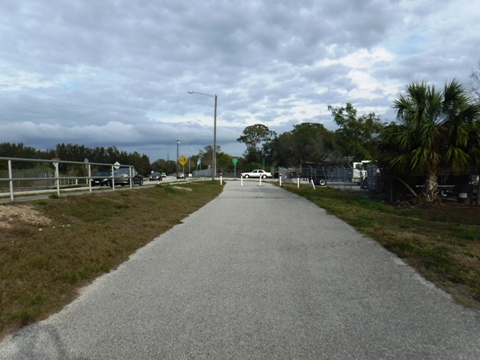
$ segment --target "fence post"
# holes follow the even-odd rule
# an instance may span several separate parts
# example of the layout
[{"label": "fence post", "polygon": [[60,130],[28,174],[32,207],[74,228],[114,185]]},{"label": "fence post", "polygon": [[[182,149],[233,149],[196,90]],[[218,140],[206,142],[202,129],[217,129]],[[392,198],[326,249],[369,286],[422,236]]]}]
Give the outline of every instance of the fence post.
[{"label": "fence post", "polygon": [[89,186],[89,191],[91,194],[92,190],[91,183],[92,185],[91,176],[91,166],[89,162],[87,166],[88,170],[88,179],[87,179]]},{"label": "fence post", "polygon": [[335,166],[335,167],[337,171],[337,188],[340,188],[340,177],[339,170],[338,166]]},{"label": "fence post", "polygon": [[55,172],[56,184],[57,190],[57,194],[60,198],[60,185],[59,168],[59,162],[54,162]]},{"label": "fence post", "polygon": [[132,188],[134,183],[134,180],[132,179],[133,175],[133,167],[129,166],[129,178],[130,188]]},{"label": "fence post", "polygon": [[12,203],[14,200],[14,193],[13,176],[12,165],[11,160],[8,160],[8,166],[9,178],[10,196]]},{"label": "fence post", "polygon": [[111,170],[112,178],[112,183],[111,181],[112,190],[115,190],[115,175],[114,173],[115,167],[113,164],[111,168],[112,172]]}]

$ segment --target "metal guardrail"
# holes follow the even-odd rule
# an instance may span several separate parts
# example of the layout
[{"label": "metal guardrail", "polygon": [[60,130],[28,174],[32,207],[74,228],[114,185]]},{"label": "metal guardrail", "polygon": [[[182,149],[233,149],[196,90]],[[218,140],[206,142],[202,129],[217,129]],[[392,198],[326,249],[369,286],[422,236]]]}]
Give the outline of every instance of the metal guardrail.
[{"label": "metal guardrail", "polygon": [[[85,185],[88,185],[89,192],[92,192],[92,166],[97,167],[110,168],[113,175],[116,168],[125,167],[129,168],[130,189],[133,187],[132,180],[133,170],[133,166],[129,165],[121,165],[117,163],[113,164],[103,163],[69,161],[57,159],[30,159],[22,158],[0,157],[0,162],[7,161],[8,177],[0,177],[0,196],[9,195],[12,202],[15,200],[15,195],[22,195],[31,194],[37,192],[56,192],[57,196],[61,196],[61,183],[67,181],[73,181],[77,184],[79,180],[85,180]],[[44,171],[43,175],[48,176],[34,177],[15,177],[12,162],[28,162],[42,164],[52,164],[54,168],[54,176],[50,176],[51,171]],[[59,164],[72,164],[85,166],[87,171],[87,176],[68,176],[60,175]],[[34,189],[27,187],[23,189],[15,185],[21,182],[25,183],[37,181],[38,188]],[[6,181],[8,184],[8,192],[2,192],[3,185]],[[115,190],[115,177],[112,176],[112,189]],[[44,185],[38,185],[39,180]]]}]

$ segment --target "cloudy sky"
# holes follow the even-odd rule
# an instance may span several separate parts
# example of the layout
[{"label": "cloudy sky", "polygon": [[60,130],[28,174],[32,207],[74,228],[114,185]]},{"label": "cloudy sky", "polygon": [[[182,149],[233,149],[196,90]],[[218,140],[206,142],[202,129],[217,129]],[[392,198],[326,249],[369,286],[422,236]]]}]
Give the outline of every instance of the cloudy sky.
[{"label": "cloudy sky", "polygon": [[151,161],[176,157],[176,139],[181,139],[180,152],[186,156],[197,154],[199,149],[213,142],[214,97],[187,94],[189,90],[218,96],[217,127],[217,144],[230,155],[242,155],[246,147],[236,141],[246,126],[261,123],[280,134],[303,122],[320,122],[333,131],[336,127],[326,106],[353,103],[360,114],[373,111],[387,121],[394,120],[391,103],[413,80],[440,85],[455,78],[470,88],[470,75],[480,60],[480,7],[477,0],[215,0],[3,0],[0,5],[0,142],[22,143],[44,150],[62,142],[94,146],[116,146],[122,150],[147,154]]}]

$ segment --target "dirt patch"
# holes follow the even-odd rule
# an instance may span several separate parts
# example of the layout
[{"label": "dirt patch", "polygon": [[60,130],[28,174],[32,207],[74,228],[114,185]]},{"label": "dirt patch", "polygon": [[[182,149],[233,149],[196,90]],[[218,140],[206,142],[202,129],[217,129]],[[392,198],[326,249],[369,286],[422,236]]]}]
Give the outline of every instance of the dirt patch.
[{"label": "dirt patch", "polygon": [[26,223],[36,226],[44,226],[50,224],[51,220],[46,217],[42,215],[31,207],[26,205],[17,205],[15,206],[0,206],[0,228],[12,228],[16,222],[20,221]]}]

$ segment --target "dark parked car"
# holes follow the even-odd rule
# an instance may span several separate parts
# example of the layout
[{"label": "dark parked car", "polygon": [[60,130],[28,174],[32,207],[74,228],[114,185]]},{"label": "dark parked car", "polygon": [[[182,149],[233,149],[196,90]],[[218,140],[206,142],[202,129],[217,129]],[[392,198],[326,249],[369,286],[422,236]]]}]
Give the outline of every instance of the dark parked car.
[{"label": "dark parked car", "polygon": [[91,179],[91,186],[102,186],[107,185],[109,184],[109,180],[111,175],[111,171],[98,171]]},{"label": "dark parked car", "polygon": [[183,172],[179,172],[178,174],[177,172],[176,178],[179,179],[185,179],[185,174]]},{"label": "dark parked car", "polygon": [[[120,185],[124,186],[125,185],[129,185],[131,179],[133,185],[137,184],[142,186],[143,182],[143,176],[138,173],[135,169],[132,169],[132,175],[133,175],[130,180],[130,168],[121,168],[119,169],[114,171],[114,180],[115,186]],[[111,179],[110,178],[110,185],[111,187],[113,183]]]},{"label": "dark parked car", "polygon": [[160,172],[154,172],[152,173],[151,173],[149,177],[149,181],[162,181],[162,177]]}]

